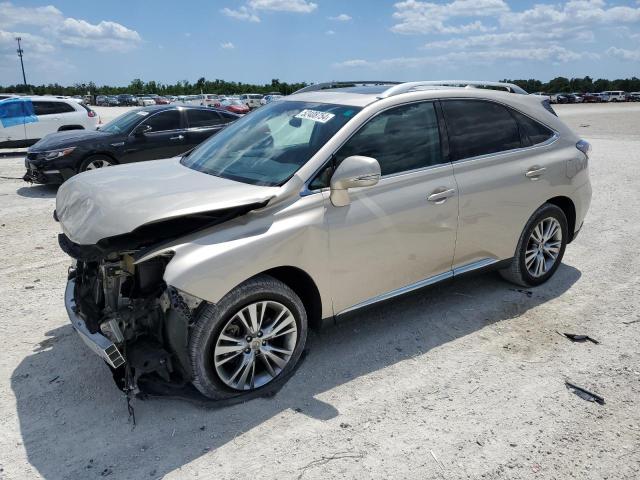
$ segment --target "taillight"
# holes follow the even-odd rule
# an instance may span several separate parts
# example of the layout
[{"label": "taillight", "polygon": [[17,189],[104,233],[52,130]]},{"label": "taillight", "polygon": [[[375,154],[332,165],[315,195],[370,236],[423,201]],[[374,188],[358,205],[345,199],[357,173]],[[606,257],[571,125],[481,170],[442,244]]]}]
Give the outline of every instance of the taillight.
[{"label": "taillight", "polygon": [[576,148],[582,152],[588,159],[589,157],[589,152],[590,154],[592,148],[590,143],[588,141],[581,139],[576,144]]},{"label": "taillight", "polygon": [[88,110],[88,117],[93,118],[97,116],[96,112],[92,110]]}]

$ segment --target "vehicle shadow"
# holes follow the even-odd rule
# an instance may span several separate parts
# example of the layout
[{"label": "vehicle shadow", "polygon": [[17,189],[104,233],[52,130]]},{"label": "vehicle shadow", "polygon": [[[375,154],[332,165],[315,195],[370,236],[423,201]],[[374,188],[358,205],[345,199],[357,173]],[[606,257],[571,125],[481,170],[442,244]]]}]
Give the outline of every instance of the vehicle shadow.
[{"label": "vehicle shadow", "polygon": [[324,422],[341,414],[335,407],[313,397],[357,378],[424,354],[437,347],[499,322],[507,321],[563,294],[581,277],[580,271],[563,264],[551,281],[530,291],[518,289],[500,279],[493,273],[460,279],[394,300],[351,316],[346,322],[311,335],[305,360],[291,380],[272,398],[263,398],[220,409],[204,407],[173,399],[156,399],[135,402],[137,425],[134,429],[128,422],[124,396],[114,385],[109,370],[84,346],[69,324],[47,333],[48,338],[18,365],[11,378],[24,447],[31,465],[45,478],[96,478],[113,473],[113,478],[158,478],[224,445],[290,408]]},{"label": "vehicle shadow", "polygon": [[58,186],[54,185],[34,185],[30,186],[24,186],[17,189],[16,193],[20,196],[30,198],[53,198],[57,195]]}]

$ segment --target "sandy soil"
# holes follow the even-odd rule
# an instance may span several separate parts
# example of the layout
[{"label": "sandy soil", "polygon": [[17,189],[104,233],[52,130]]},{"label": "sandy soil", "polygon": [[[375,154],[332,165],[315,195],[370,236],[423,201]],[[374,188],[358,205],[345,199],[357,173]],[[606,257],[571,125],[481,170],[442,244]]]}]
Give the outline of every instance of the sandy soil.
[{"label": "sandy soil", "polygon": [[[318,479],[323,478],[492,479],[638,479],[640,473],[640,283],[640,104],[558,106],[560,115],[595,146],[590,166],[594,191],[592,206],[581,235],[568,247],[563,266],[548,284],[523,293],[491,274],[464,279],[380,306],[310,338],[308,355],[295,377],[274,397],[223,409],[207,409],[174,399],[136,402],[137,427],[128,423],[124,398],[113,384],[107,367],[82,344],[68,323],[62,300],[68,259],[56,245],[57,224],[51,219],[55,197],[54,188],[26,185],[20,179],[24,165],[21,157],[0,158],[0,245],[4,254],[0,269],[0,478],[211,478]],[[565,378],[603,395],[607,404],[589,403],[566,389]],[[602,343],[571,343],[555,331],[589,334]]]}]

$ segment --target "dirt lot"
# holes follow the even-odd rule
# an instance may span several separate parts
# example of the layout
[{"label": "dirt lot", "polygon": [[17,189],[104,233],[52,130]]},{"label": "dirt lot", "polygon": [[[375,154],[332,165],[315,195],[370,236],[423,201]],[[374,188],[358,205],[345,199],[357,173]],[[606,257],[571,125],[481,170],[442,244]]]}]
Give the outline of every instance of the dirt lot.
[{"label": "dirt lot", "polygon": [[[0,268],[0,432],[0,478],[123,478],[310,479],[317,478],[498,479],[638,479],[640,472],[640,104],[558,106],[560,115],[594,145],[591,170],[594,193],[592,206],[581,234],[567,250],[563,265],[548,285],[522,292],[491,274],[465,279],[383,305],[340,326],[312,336],[305,361],[290,382],[274,397],[223,409],[207,409],[177,400],[154,400],[135,403],[138,426],[129,425],[123,395],[117,390],[105,365],[82,344],[68,323],[62,300],[68,259],[56,245],[57,226],[51,216],[56,198],[54,188],[27,185],[19,179],[24,165],[21,157],[0,158],[0,240],[4,255]],[[587,402],[565,388],[565,378],[605,396],[606,405]],[[572,343],[555,332],[587,333],[602,343]]]}]

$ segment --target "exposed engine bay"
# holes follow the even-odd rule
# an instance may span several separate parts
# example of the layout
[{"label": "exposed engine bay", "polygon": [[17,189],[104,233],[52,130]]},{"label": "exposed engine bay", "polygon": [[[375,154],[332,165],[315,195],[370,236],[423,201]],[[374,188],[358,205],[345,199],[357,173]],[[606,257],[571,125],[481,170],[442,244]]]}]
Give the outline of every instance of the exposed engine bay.
[{"label": "exposed engine bay", "polygon": [[131,253],[112,254],[99,261],[77,261],[75,268],[70,271],[70,278],[74,283],[74,297],[78,315],[83,319],[89,332],[93,334],[99,333],[112,342],[120,356],[113,351],[109,352],[106,360],[112,369],[117,385],[126,392],[139,393],[139,382],[142,377],[180,385],[188,382],[191,376],[187,351],[189,328],[195,311],[201,302],[190,296],[191,304],[187,304],[179,292],[163,283],[162,275],[171,255],[159,256],[135,266]]}]

